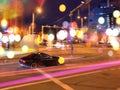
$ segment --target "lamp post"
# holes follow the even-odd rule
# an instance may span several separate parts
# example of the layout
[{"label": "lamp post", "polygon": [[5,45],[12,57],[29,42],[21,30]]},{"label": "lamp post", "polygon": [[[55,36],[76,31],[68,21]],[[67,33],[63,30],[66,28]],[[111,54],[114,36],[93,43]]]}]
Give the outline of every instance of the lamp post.
[{"label": "lamp post", "polygon": [[[71,38],[71,42],[70,45],[71,43],[70,47],[71,57],[73,54],[74,49],[73,42],[73,38]],[[71,24],[72,24],[72,19],[73,13],[71,11],[69,15]],[[69,33],[70,35],[70,31],[69,29]]]},{"label": "lamp post", "polygon": [[37,7],[35,11],[35,12],[32,13],[32,22],[31,27],[32,25],[32,29],[31,33],[33,34],[34,33],[35,25],[35,13],[37,13],[41,14],[42,12],[42,11],[41,7]]},{"label": "lamp post", "polygon": [[33,11],[32,16],[32,35],[34,33],[35,23],[35,15]]},{"label": "lamp post", "polygon": [[111,6],[110,5],[110,0],[107,0],[107,7]]},{"label": "lamp post", "polygon": [[87,18],[86,16],[84,17],[83,18],[78,15],[77,18],[79,21],[80,19],[80,25],[82,29],[84,25],[84,20],[88,19]]}]

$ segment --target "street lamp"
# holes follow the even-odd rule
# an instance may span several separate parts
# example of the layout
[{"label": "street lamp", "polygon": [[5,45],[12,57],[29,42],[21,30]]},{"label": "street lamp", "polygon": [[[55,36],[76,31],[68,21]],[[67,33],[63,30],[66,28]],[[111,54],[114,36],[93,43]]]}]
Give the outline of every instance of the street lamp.
[{"label": "street lamp", "polygon": [[35,12],[32,13],[32,35],[34,33],[35,23],[35,13],[37,13],[41,14],[42,12],[42,11],[41,7],[37,7],[35,11]]},{"label": "street lamp", "polygon": [[82,29],[84,25],[84,20],[88,19],[86,18],[88,17],[83,17],[83,18],[78,15],[77,18],[79,21],[80,19],[80,24]]},{"label": "street lamp", "polygon": [[84,20],[88,19],[87,18],[85,15],[85,17],[81,17],[80,14],[79,8],[78,11],[77,19],[80,20],[81,29],[84,25]]}]

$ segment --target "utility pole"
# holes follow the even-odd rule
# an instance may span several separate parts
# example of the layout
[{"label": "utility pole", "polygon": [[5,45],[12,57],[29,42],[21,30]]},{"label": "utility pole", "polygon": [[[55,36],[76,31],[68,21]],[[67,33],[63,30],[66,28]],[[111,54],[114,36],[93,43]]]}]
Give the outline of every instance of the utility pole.
[{"label": "utility pole", "polygon": [[36,14],[32,13],[32,34],[34,34],[35,24],[35,15]]},{"label": "utility pole", "polygon": [[107,0],[107,7],[111,6],[110,5],[110,0]]}]

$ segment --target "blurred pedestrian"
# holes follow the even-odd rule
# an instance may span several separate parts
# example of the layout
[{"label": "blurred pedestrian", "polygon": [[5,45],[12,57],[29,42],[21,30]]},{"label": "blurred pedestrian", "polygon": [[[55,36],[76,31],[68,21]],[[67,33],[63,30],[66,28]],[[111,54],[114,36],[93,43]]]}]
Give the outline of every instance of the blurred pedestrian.
[{"label": "blurred pedestrian", "polygon": [[71,45],[71,54],[72,56],[74,52],[74,48],[72,44]]}]

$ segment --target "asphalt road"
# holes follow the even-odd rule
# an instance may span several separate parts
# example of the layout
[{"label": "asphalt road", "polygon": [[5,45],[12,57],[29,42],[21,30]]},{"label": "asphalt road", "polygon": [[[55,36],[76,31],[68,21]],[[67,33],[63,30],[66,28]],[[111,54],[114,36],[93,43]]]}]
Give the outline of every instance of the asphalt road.
[{"label": "asphalt road", "polygon": [[[14,63],[8,60],[9,63],[1,63],[0,68],[0,90],[46,90],[50,90],[48,89],[55,90],[120,90],[120,72],[120,66],[119,68],[120,63],[119,58],[120,58],[119,51],[114,51],[110,48],[87,48],[77,47],[74,49],[74,53],[71,55],[70,49],[66,48],[66,49],[59,50],[61,49],[46,49],[42,51],[45,52],[46,52],[52,55],[58,55],[63,56],[66,60],[66,64],[62,66],[52,67],[43,67],[36,69],[25,69],[20,67],[17,62],[18,62],[18,59],[14,60],[16,62]],[[109,53],[110,50],[110,55]],[[54,76],[57,75],[59,76]]]},{"label": "asphalt road", "polygon": [[30,69],[17,71],[11,72],[8,73],[8,72],[1,74],[0,75],[0,85],[1,89],[0,90],[39,90],[50,90],[48,89],[55,90],[119,90],[120,86],[120,65],[120,61],[118,60],[119,61],[106,62],[102,63],[85,65],[81,64],[69,64],[61,66],[47,67],[35,69]]}]

